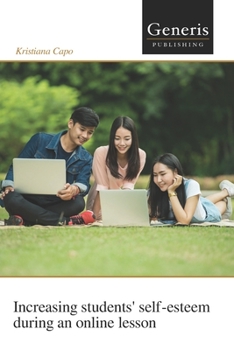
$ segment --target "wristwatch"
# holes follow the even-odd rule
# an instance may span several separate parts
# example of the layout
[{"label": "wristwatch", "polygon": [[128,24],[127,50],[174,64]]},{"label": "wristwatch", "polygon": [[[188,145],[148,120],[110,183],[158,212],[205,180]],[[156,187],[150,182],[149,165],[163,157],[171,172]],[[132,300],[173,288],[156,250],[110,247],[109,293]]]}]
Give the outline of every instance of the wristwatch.
[{"label": "wristwatch", "polygon": [[173,192],[168,193],[169,198],[171,198],[173,196],[177,196],[177,194],[174,190]]}]

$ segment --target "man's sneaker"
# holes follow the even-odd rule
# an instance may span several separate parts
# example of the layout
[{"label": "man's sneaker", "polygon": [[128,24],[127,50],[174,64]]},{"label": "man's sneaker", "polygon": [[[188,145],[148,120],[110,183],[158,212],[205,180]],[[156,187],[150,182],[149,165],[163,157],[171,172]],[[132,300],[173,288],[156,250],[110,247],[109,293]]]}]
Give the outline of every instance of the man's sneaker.
[{"label": "man's sneaker", "polygon": [[9,218],[4,220],[4,224],[7,226],[22,226],[24,224],[23,220],[20,216],[16,215],[11,215]]},{"label": "man's sneaker", "polygon": [[229,197],[234,197],[234,184],[231,182],[227,180],[223,180],[219,185],[219,187],[221,190],[226,189],[228,191]]},{"label": "man's sneaker", "polygon": [[80,225],[85,224],[85,225],[93,223],[96,219],[94,213],[92,211],[88,210],[80,214],[73,216],[70,217],[70,222],[67,224],[76,225]]},{"label": "man's sneaker", "polygon": [[232,205],[231,198],[228,197],[227,200],[227,204],[226,209],[222,216],[222,219],[230,219],[230,218],[232,214]]}]

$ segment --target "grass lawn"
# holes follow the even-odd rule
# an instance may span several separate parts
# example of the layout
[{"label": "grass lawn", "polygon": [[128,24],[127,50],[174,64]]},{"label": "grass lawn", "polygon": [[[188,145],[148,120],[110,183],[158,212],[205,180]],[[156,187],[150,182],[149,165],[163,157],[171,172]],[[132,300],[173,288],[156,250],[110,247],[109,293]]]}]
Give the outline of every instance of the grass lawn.
[{"label": "grass lawn", "polygon": [[[75,227],[35,228],[25,227],[27,228],[0,228],[0,276],[140,276],[234,276],[234,229],[225,227],[151,227],[147,228],[139,227],[124,228],[94,227]],[[7,217],[5,210],[0,209],[0,218]]]},{"label": "grass lawn", "polygon": [[[65,227],[45,228],[33,228],[27,227],[14,229],[12,228],[0,229],[0,276],[130,276],[234,276],[234,229],[225,227],[173,227],[125,228],[92,227],[78,228]],[[204,184],[204,188],[212,190],[218,188],[218,184],[223,178],[205,178],[198,181]],[[147,188],[148,176],[140,176],[136,188]],[[0,220],[9,217],[5,210],[0,208]],[[234,212],[231,219],[234,220]],[[229,180],[234,181],[231,177]]]}]

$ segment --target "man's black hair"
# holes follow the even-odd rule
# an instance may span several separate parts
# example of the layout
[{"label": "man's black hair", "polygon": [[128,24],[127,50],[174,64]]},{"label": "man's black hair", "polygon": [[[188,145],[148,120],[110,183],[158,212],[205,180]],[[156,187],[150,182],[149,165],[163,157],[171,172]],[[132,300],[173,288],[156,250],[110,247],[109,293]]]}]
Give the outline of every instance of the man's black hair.
[{"label": "man's black hair", "polygon": [[80,107],[73,112],[70,119],[72,119],[74,123],[78,123],[84,126],[86,126],[97,127],[99,123],[99,117],[96,112],[91,109],[87,107]]}]

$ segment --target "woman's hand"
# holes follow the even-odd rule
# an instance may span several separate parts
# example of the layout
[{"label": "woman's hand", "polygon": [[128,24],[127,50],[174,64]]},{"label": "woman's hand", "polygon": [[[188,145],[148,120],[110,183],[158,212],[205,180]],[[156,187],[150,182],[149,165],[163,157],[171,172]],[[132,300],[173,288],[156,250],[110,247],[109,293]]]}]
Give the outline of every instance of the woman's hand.
[{"label": "woman's hand", "polygon": [[173,182],[173,184],[172,185],[168,187],[168,193],[175,191],[182,183],[183,178],[182,176],[177,174],[178,175],[175,175]]}]

